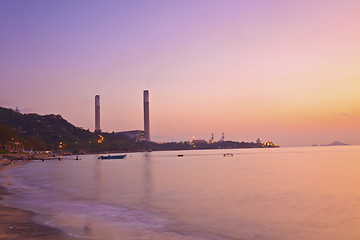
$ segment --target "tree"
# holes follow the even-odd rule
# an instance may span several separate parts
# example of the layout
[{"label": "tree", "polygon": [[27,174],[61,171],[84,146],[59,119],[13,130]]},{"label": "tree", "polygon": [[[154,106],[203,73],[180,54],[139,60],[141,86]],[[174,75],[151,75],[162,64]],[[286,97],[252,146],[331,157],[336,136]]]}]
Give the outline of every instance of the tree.
[{"label": "tree", "polygon": [[17,132],[13,127],[12,125],[8,124],[1,124],[0,127],[0,144],[2,148],[3,148],[5,144],[9,141],[13,140],[13,139],[17,138]]},{"label": "tree", "polygon": [[42,138],[38,136],[29,136],[25,137],[25,148],[31,150],[39,151],[44,150],[46,150],[46,145]]}]

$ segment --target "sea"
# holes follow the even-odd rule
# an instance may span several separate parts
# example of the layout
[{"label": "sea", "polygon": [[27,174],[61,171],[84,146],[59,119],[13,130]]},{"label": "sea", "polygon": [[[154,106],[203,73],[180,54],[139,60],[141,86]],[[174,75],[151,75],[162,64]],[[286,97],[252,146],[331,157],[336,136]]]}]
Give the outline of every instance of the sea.
[{"label": "sea", "polygon": [[360,146],[333,146],[331,147],[313,147],[246,149],[229,149],[127,153],[126,159],[99,160],[97,155],[87,155],[79,156],[80,160],[75,160],[75,156],[66,156],[61,160],[35,161],[7,170],[0,175],[0,182],[6,184],[11,194],[1,201],[1,204],[35,212],[34,221],[60,229],[70,236],[86,239],[117,239],[136,240],[140,239],[171,240],[354,240],[360,239]]}]

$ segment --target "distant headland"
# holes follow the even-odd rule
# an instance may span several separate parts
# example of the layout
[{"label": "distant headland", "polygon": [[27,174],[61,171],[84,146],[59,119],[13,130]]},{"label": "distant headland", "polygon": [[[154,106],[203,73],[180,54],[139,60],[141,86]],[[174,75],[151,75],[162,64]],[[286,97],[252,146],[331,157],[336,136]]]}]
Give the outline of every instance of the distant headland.
[{"label": "distant headland", "polygon": [[333,142],[329,144],[321,145],[317,145],[315,144],[311,146],[345,146],[350,144],[347,144],[336,141]]}]

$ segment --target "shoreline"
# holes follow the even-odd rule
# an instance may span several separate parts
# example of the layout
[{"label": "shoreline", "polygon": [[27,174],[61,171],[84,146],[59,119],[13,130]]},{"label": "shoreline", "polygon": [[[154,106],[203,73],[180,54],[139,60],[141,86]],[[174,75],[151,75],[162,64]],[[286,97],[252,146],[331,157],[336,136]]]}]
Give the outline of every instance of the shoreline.
[{"label": "shoreline", "polygon": [[[36,213],[18,208],[10,207],[3,205],[1,201],[6,195],[12,194],[6,189],[7,182],[0,182],[0,234],[0,239],[18,240],[23,239],[45,239],[53,239],[58,240],[69,239],[81,239],[74,237],[70,236],[61,230],[56,228],[38,223],[37,223],[31,219],[36,215]],[[25,163],[30,162],[27,160],[13,161],[6,159],[2,159],[0,162],[0,174],[6,170]]]}]

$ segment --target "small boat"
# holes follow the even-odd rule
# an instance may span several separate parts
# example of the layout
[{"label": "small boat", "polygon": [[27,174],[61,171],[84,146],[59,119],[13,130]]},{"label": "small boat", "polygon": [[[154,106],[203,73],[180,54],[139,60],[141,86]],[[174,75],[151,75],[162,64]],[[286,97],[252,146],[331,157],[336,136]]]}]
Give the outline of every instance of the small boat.
[{"label": "small boat", "polygon": [[105,156],[101,155],[103,156],[98,157],[98,159],[122,159],[126,157],[127,155],[125,154],[123,155],[114,155],[110,156],[112,155]]},{"label": "small boat", "polygon": [[183,154],[179,154],[178,157],[183,157],[184,155]]},{"label": "small boat", "polygon": [[231,153],[224,153],[223,156],[226,157],[232,157],[234,155]]}]

